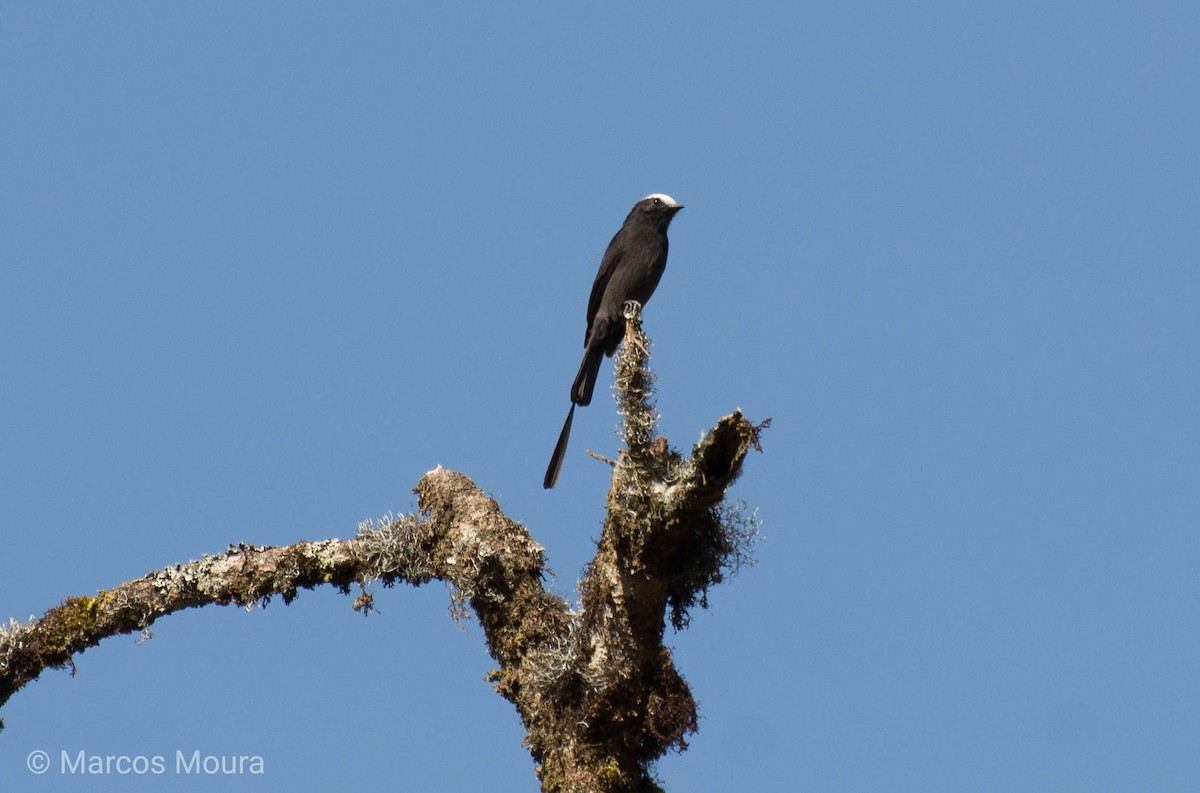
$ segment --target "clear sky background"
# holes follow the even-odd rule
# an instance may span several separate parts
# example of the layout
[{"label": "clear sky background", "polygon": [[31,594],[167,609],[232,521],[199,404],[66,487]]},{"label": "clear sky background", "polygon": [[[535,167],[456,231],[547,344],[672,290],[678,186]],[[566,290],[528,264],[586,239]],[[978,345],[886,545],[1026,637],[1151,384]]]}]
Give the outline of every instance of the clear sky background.
[{"label": "clear sky background", "polygon": [[[593,405],[580,413],[559,488],[540,487],[580,355],[588,292],[603,249],[635,199],[662,190],[687,205],[672,227],[669,268],[646,312],[665,436],[684,449],[732,408],[774,423],[732,494],[761,508],[760,563],[719,588],[686,632],[668,636],[702,709],[690,750],[658,764],[667,790],[958,791],[1194,791],[1200,787],[1200,55],[1196,2],[1008,2],[968,3],[0,3],[0,617],[26,618],[58,603],[242,541],[269,544],[352,535],[360,519],[415,509],[411,487],[438,463],[467,473],[546,546],[559,591],[571,593],[598,537],[609,471],[583,453],[616,451],[608,362]],[[489,688],[481,630],[451,624],[444,587],[376,591],[379,614],[365,620],[329,589],[255,611],[210,607],[162,619],[148,643],[118,637],[78,657],[78,676],[52,670],[0,711],[0,785],[6,790],[535,790],[516,712]],[[265,757],[264,777],[75,777],[26,771],[30,751],[154,756],[184,752]]]}]

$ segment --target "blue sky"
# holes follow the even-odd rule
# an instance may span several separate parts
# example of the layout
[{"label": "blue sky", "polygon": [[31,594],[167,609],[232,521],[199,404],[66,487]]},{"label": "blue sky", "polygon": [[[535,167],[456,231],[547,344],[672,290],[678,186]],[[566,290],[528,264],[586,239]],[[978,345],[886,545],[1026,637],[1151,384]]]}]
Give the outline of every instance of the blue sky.
[{"label": "blue sky", "polygon": [[[19,617],[240,541],[269,544],[351,535],[362,518],[414,509],[412,485],[438,463],[467,473],[546,546],[560,591],[570,594],[598,536],[608,472],[583,452],[614,453],[615,410],[602,393],[579,415],[559,488],[540,488],[581,350],[587,296],[602,250],[636,198],[662,190],[681,200],[666,276],[646,312],[665,435],[683,449],[733,407],[775,422],[732,495],[753,500],[764,523],[758,563],[712,593],[712,607],[670,640],[702,709],[692,748],[658,766],[668,790],[968,791],[1193,791],[1200,782],[1200,320],[1198,7],[1191,3],[659,3],[621,4],[1,3],[0,8],[0,522],[0,618]],[[117,638],[78,657],[78,675],[50,671],[3,709],[0,778],[28,790],[311,790],[384,784],[407,791],[535,789],[516,714],[482,679],[490,666],[478,627],[455,628],[438,585],[376,592],[380,614],[364,620],[330,590],[253,612],[208,607],[158,622],[151,642]],[[31,775],[25,759],[33,751],[174,757],[176,751],[265,757],[261,778]]]}]

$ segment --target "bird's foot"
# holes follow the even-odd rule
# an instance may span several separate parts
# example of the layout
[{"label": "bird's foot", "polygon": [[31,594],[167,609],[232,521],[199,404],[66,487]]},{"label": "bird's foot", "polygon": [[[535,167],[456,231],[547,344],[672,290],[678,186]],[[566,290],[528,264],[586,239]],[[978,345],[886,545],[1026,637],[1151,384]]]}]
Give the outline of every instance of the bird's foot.
[{"label": "bird's foot", "polygon": [[623,305],[623,315],[627,323],[625,337],[627,343],[632,343],[642,354],[647,360],[651,357],[649,352],[640,338],[641,314],[642,304],[635,300],[626,300]]}]

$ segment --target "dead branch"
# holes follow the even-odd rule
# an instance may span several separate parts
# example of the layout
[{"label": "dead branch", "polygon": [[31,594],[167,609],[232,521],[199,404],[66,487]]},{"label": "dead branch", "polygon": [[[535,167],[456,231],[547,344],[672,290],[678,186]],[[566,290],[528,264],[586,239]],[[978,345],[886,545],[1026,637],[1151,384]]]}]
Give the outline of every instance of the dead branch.
[{"label": "dead branch", "polygon": [[758,521],[739,504],[725,505],[725,495],[766,424],[753,425],[738,411],[724,418],[685,457],[657,435],[652,374],[646,365],[650,341],[641,332],[640,306],[627,307],[627,335],[617,359],[616,389],[625,445],[615,462],[605,521],[597,551],[581,584],[579,611],[544,587],[544,549],[466,476],[439,468],[423,476],[415,489],[421,514],[366,522],[353,539],[303,542],[281,548],[240,544],[215,555],[160,570],[89,597],[70,597],[37,619],[0,626],[0,705],[46,669],[73,665],[73,656],[111,636],[147,631],[156,620],[179,610],[211,604],[263,605],[276,595],[289,603],[301,589],[328,584],[343,592],[360,587],[354,608],[368,614],[374,602],[367,589],[372,582],[422,584],[435,579],[448,583],[456,614],[473,613],[483,628],[490,653],[499,666],[489,676],[498,692],[517,707],[527,730],[526,744],[535,760],[542,789],[549,792],[659,790],[651,775],[653,761],[669,750],[686,748],[686,736],[697,729],[697,705],[663,641],[666,620],[683,629],[690,608],[705,605],[708,588],[751,559]]}]

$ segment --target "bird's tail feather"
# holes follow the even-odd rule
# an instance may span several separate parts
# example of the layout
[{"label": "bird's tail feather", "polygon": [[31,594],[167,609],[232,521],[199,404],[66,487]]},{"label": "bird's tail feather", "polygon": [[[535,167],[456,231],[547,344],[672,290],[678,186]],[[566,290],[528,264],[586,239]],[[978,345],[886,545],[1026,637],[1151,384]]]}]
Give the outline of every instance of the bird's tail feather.
[{"label": "bird's tail feather", "polygon": [[551,489],[555,486],[561,470],[570,435],[573,419],[575,404],[572,404],[558,440],[545,475],[543,484],[545,489]]},{"label": "bird's tail feather", "polygon": [[592,345],[587,348],[571,390],[571,399],[573,403],[582,406],[588,406],[592,398],[604,352],[600,345]]}]

